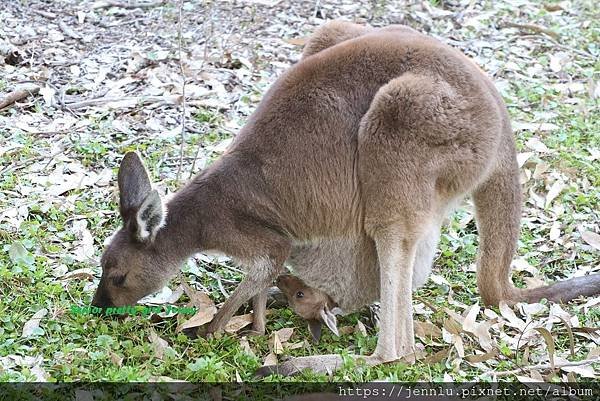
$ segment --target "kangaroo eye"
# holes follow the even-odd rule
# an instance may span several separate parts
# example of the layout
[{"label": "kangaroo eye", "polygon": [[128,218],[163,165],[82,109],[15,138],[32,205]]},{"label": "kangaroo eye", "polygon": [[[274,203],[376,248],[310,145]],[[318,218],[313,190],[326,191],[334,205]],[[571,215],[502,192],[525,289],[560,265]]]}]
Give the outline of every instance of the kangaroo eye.
[{"label": "kangaroo eye", "polygon": [[127,275],[125,274],[126,275],[121,275],[112,277],[112,283],[116,286],[121,286],[123,285]]},{"label": "kangaroo eye", "polygon": [[297,299],[298,298],[302,298],[304,297],[304,293],[302,291],[298,291],[296,294]]}]

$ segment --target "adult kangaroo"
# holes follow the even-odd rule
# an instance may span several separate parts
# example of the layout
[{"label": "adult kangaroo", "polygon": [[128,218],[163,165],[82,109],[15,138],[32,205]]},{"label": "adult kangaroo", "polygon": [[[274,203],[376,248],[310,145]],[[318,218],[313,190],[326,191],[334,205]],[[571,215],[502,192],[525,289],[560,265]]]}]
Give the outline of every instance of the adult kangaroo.
[{"label": "adult kangaroo", "polygon": [[[365,359],[370,365],[393,361],[414,351],[411,296],[413,267],[419,245],[437,233],[442,220],[453,204],[468,194],[474,194],[480,238],[478,286],[485,304],[536,300],[545,295],[543,290],[516,289],[510,280],[510,266],[519,233],[521,194],[513,139],[506,107],[490,80],[467,57],[438,41],[403,26],[373,29],[336,21],[320,28],[305,48],[303,59],[282,75],[270,89],[224,155],[175,194],[165,206],[151,185],[141,159],[134,153],[126,154],[119,169],[120,213],[124,223],[102,255],[102,277],[93,301],[96,306],[126,305],[161,287],[187,257],[201,250],[219,250],[243,264],[248,273],[208,326],[208,332],[220,331],[242,303],[254,297],[256,316],[263,315],[266,290],[295,249],[314,242],[368,239],[373,245],[379,265],[381,324],[376,351]],[[297,358],[280,365],[280,373],[293,373],[305,368],[323,371],[335,369],[342,361],[338,354]],[[562,300],[598,291],[599,280],[595,276],[558,283]],[[264,330],[263,322],[258,321],[254,328]],[[342,263],[338,275],[346,274]]]}]

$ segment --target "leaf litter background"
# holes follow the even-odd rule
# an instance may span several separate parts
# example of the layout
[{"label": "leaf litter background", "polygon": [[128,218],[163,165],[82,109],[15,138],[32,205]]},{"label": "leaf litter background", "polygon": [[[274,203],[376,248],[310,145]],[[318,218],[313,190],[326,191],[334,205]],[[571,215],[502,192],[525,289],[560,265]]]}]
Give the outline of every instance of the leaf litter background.
[{"label": "leaf litter background", "polygon": [[[100,379],[109,380],[249,380],[257,366],[282,360],[289,355],[309,355],[324,351],[371,353],[377,338],[364,313],[341,319],[341,338],[326,337],[317,349],[309,345],[304,323],[279,307],[270,309],[268,340],[245,336],[243,330],[251,321],[248,307],[228,324],[229,344],[249,359],[231,364],[222,340],[192,340],[180,335],[209,321],[243,275],[228,259],[198,255],[183,267],[183,273],[161,292],[143,300],[147,304],[197,305],[200,312],[193,317],[161,313],[150,318],[128,318],[132,332],[119,333],[118,326],[92,318],[76,318],[69,314],[70,305],[88,305],[99,278],[98,260],[104,241],[117,226],[115,171],[125,151],[136,149],[145,156],[152,176],[165,191],[172,192],[221,154],[279,73],[298,60],[307,36],[326,20],[338,18],[379,26],[400,22],[430,34],[466,53],[494,78],[509,107],[517,139],[525,198],[519,254],[514,261],[515,281],[532,286],[551,280],[600,272],[599,160],[600,16],[593,1],[533,2],[522,0],[487,2],[462,0],[448,1],[292,2],[273,0],[216,1],[156,2],[158,1],[4,1],[0,6],[0,237],[2,253],[0,260],[0,377],[4,380]],[[477,241],[471,206],[467,201],[444,230],[432,280],[415,296],[415,322],[419,362],[412,367],[402,364],[378,368],[348,366],[333,377],[345,380],[474,380],[569,381],[598,378],[600,354],[600,297],[579,300],[568,305],[527,304],[489,309],[479,306],[475,288],[474,257]],[[152,365],[141,364],[120,340],[125,339],[146,350]],[[193,349],[199,342],[204,353],[194,358]],[[125,377],[112,372],[111,367],[126,371]],[[179,38],[179,11],[183,21]]]}]

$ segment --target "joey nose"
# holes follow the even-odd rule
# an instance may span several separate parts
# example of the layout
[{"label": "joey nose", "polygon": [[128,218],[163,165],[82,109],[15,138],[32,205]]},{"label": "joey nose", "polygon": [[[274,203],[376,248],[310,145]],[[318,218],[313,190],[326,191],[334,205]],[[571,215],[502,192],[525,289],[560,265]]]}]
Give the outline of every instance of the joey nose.
[{"label": "joey nose", "polygon": [[289,286],[290,282],[289,278],[291,277],[288,275],[280,275],[276,280],[276,286],[281,290],[285,292],[285,291]]}]

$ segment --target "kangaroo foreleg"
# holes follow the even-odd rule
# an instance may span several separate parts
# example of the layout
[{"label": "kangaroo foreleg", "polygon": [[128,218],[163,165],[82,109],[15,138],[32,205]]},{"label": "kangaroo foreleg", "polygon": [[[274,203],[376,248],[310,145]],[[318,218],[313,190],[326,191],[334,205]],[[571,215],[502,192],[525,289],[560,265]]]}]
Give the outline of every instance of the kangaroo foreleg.
[{"label": "kangaroo foreleg", "polygon": [[[209,325],[207,331],[208,335],[222,330],[234,314],[245,302],[254,297],[259,296],[254,299],[254,307],[264,316],[264,310],[262,307],[263,300],[262,298],[265,291],[272,283],[274,279],[282,270],[282,264],[276,262],[268,258],[259,258],[252,263],[247,270],[248,274],[246,276],[223,305]],[[259,320],[257,328],[261,329],[261,324]],[[262,322],[262,330],[264,330],[264,319]],[[261,304],[257,307],[257,302]],[[256,313],[255,318],[259,315]],[[266,304],[266,297],[264,301]]]}]

